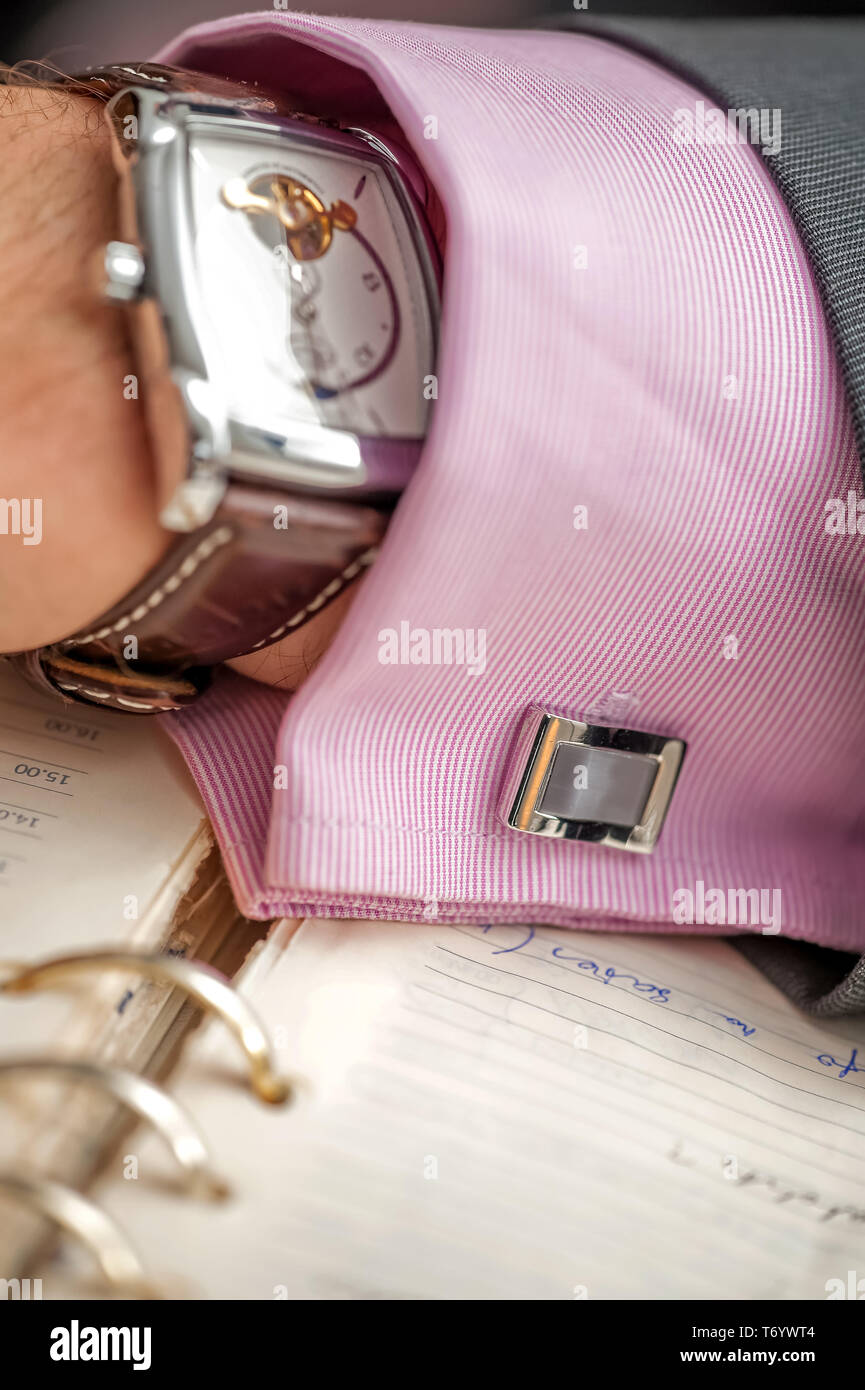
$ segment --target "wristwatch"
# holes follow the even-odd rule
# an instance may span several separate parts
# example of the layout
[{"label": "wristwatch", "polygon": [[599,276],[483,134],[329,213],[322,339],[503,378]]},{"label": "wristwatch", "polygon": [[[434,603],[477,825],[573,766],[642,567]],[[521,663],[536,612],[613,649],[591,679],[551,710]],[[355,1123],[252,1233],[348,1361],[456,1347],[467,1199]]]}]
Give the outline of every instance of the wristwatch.
[{"label": "wristwatch", "polygon": [[98,253],[100,292],[131,315],[136,370],[130,382],[143,401],[157,475],[161,523],[174,537],[160,564],[136,588],[92,625],[60,642],[11,658],[26,673],[71,699],[142,714],[183,708],[206,688],[216,664],[273,643],[321,610],[371,563],[399,496],[417,463],[434,397],[443,220],[437,197],[415,162],[391,135],[333,123],[295,110],[254,86],[154,64],[119,64],[62,81],[104,100],[119,181],[118,236]]}]

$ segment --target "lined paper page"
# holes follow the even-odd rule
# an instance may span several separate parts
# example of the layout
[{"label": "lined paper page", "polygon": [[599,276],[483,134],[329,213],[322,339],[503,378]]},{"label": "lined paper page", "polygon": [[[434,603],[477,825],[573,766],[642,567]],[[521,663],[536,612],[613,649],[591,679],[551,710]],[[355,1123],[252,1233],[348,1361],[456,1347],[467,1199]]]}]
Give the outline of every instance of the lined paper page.
[{"label": "lined paper page", "polygon": [[99,1195],[132,1234],[154,1270],[170,1279],[185,1275],[198,1296],[229,1298],[826,1298],[827,1282],[859,1267],[865,1224],[865,1050],[862,1023],[813,1024],[723,942],[509,927],[447,927],[307,921],[286,948],[277,932],[242,983],[275,1034],[285,1063],[308,1077],[308,1091],[291,1111],[268,1111],[225,1080],[238,1074],[237,1058],[218,1029],[209,1029],[188,1054],[175,1088],[213,1140],[221,1167],[236,1183],[237,1199],[220,1211],[166,1199],[157,1186],[165,1164],[156,1146],[142,1140],[137,1182],[104,1181]]},{"label": "lined paper page", "polygon": [[[0,960],[28,959],[153,937],[159,930],[199,856],[206,851],[205,817],[198,794],[173,745],[154,724],[102,710],[67,707],[35,692],[9,668],[0,665]],[[0,1001],[0,1050],[51,1050],[69,1013],[68,1003],[55,995],[39,995],[30,1000]]]}]

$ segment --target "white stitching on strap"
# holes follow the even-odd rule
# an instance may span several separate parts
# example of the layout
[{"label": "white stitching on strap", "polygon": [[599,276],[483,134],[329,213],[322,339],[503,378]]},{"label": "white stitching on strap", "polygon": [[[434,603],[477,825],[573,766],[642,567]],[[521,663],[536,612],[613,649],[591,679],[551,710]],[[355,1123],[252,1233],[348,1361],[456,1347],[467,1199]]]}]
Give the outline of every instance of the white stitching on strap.
[{"label": "white stitching on strap", "polygon": [[204,538],[192,553],[186,556],[176,571],[140,605],[110,625],[83,636],[76,635],[57,644],[62,648],[81,645],[100,640],[125,628],[130,621],[138,621],[156,608],[187,579],[218,549],[229,542],[235,536],[231,527],[220,527]]},{"label": "white stitching on strap", "polygon": [[57,682],[60,688],[73,693],[85,695],[94,699],[103,700],[108,700],[112,697],[110,692],[100,692],[88,689],[76,684],[68,684]]},{"label": "white stitching on strap", "polygon": [[[207,536],[191,554],[185,558],[177,570],[139,606],[110,625],[85,636],[76,636],[59,643],[59,647],[76,646],[103,639],[112,633],[122,630],[129,621],[137,621],[156,608],[189,577],[217,550],[233,538],[233,531],[227,527],[221,527]],[[273,632],[249,649],[254,651],[270,644],[301,623],[320,608],[374,561],[378,553],[378,547],[372,547],[351,562],[305,606]],[[130,700],[109,692],[101,692],[78,685],[55,681],[57,687],[70,693],[101,701],[114,701],[117,705],[148,711],[171,712],[176,706],[154,706],[149,703]]]},{"label": "white stitching on strap", "polygon": [[169,711],[175,708],[174,706],[162,706],[156,707],[149,703],[143,702],[133,701],[117,695],[116,700],[118,704],[129,708],[150,711],[157,709],[161,711]]},{"label": "white stitching on strap", "polygon": [[286,633],[290,629],[299,625],[310,615],[323,606],[326,601],[337,593],[363,569],[372,564],[378,553],[378,548],[374,547],[369,549],[351,563],[337,576],[332,580],[303,608],[290,619],[269,635],[252,646],[249,650],[254,651],[270,644]]},{"label": "white stitching on strap", "polygon": [[73,684],[59,682],[55,682],[60,689],[81,696],[85,696],[97,700],[115,700],[117,704],[131,708],[149,711],[170,712],[174,710],[176,706],[155,706],[146,702],[131,701],[119,696],[115,696],[111,693],[104,693]]}]

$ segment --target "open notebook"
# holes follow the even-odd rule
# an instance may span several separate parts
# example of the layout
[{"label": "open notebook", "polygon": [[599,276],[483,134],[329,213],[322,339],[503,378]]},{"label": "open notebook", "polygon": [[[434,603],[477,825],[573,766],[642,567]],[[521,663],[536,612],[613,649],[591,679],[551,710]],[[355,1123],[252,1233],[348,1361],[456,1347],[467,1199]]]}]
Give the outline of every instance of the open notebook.
[{"label": "open notebook", "polygon": [[[194,1039],[172,1087],[203,1125],[237,1193],[217,1210],[165,1196],[170,1173],[158,1144],[144,1136],[102,1177],[96,1195],[128,1232],[162,1287],[197,1298],[357,1298],[824,1298],[860,1266],[865,1212],[865,1061],[856,1069],[865,1026],[847,1021],[822,1027],[802,1016],[731,948],[721,942],[573,933],[552,929],[413,926],[389,923],[283,922],[237,982],[272,1031],[284,1067],[303,1078],[295,1104],[282,1112],[262,1106],[230,1080],[238,1076],[235,1054],[216,1025]],[[122,1161],[135,1154],[139,1177],[124,1181]]]},{"label": "open notebook", "polygon": [[[156,730],[98,713],[93,727],[106,736],[104,760],[45,740],[88,736],[54,728],[44,702],[4,689],[11,767],[59,760],[100,781],[76,783],[75,800],[12,864],[38,865],[26,888],[25,868],[2,889],[17,908],[3,916],[2,956],[36,956],[123,940],[220,961],[270,1033],[281,1069],[297,1078],[295,1102],[285,1107],[263,1106],[249,1091],[234,1040],[216,1020],[189,1037],[169,1084],[202,1130],[233,1192],[226,1202],[189,1198],[166,1146],[148,1129],[118,1133],[70,1094],[39,1099],[32,1083],[19,1087],[17,1124],[3,1130],[3,1167],[36,1168],[84,1188],[135,1248],[153,1288],[170,1297],[249,1299],[821,1298],[846,1296],[861,1259],[865,1209],[865,1021],[816,1022],[801,1015],[728,945],[713,940],[565,932],[549,928],[410,925],[369,922],[282,922],[250,952],[257,931],[225,906],[218,869],[200,846],[201,810]],[[183,1012],[172,994],[113,977],[62,1008],[54,994],[0,1002],[0,1051],[83,1052],[164,1076],[171,1019]],[[24,1241],[1,1196],[0,1268],[41,1278],[44,1298],[94,1292],[93,1269],[76,1243]],[[57,804],[15,788],[26,815]],[[143,909],[136,923],[117,915],[131,893]]]},{"label": "open notebook", "polygon": [[[264,928],[241,919],[231,898],[199,796],[175,747],[154,724],[99,710],[69,709],[35,692],[8,668],[0,663],[0,978],[18,962],[112,947],[237,962]],[[0,1174],[50,1177],[73,1187],[82,1185],[98,1170],[121,1114],[117,1105],[91,1086],[59,1079],[46,1067],[22,1069],[22,1064],[83,1057],[155,1074],[195,1017],[181,991],[134,976],[105,972],[79,978],[72,993],[44,992],[13,999],[0,994]],[[13,1279],[46,1234],[45,1223],[20,1207],[0,1185],[0,1276]]]}]

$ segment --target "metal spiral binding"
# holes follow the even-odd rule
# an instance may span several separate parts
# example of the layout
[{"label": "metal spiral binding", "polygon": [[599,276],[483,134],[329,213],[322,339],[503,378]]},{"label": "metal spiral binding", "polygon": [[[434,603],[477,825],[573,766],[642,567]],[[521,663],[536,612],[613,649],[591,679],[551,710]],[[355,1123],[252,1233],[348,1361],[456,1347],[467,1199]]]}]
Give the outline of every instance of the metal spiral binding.
[{"label": "metal spiral binding", "polygon": [[291,1085],[278,1075],[267,1037],[254,1012],[221,974],[206,964],[177,957],[120,950],[87,952],[51,958],[32,964],[0,962],[0,994],[18,995],[64,985],[72,977],[82,973],[113,970],[142,976],[180,988],[205,1010],[219,1016],[236,1037],[247,1059],[252,1087],[260,1099],[271,1104],[282,1104],[291,1096]]},{"label": "metal spiral binding", "polygon": [[90,1249],[112,1291],[133,1298],[159,1298],[157,1290],[148,1283],[136,1254],[121,1231],[100,1207],[72,1188],[47,1179],[28,1179],[15,1174],[0,1173],[0,1189],[35,1210],[74,1236]]},{"label": "metal spiral binding", "polygon": [[45,1057],[0,1061],[0,1082],[22,1076],[46,1075],[94,1086],[106,1091],[132,1111],[142,1120],[148,1121],[163,1138],[184,1173],[190,1193],[219,1201],[230,1195],[228,1185],[212,1171],[207,1147],[189,1113],[164,1090],[153,1082],[128,1070],[94,1063]]},{"label": "metal spiral binding", "polygon": [[[219,972],[203,962],[118,949],[87,952],[50,958],[34,963],[0,961],[0,996],[14,997],[63,986],[82,973],[113,971],[139,975],[181,989],[204,1010],[220,1018],[236,1038],[246,1059],[251,1089],[260,1100],[273,1105],[283,1104],[294,1094],[290,1081],[279,1075],[268,1038],[254,1010]],[[190,1191],[218,1201],[228,1195],[229,1189],[213,1172],[205,1143],[188,1113],[163,1088],[131,1071],[94,1062],[46,1057],[0,1060],[0,1083],[23,1076],[50,1075],[101,1088],[156,1128],[185,1173]],[[124,1235],[102,1209],[75,1189],[51,1180],[0,1172],[0,1189],[70,1233],[91,1250],[111,1291],[129,1298],[157,1298],[161,1295],[146,1281],[140,1261]]]}]

